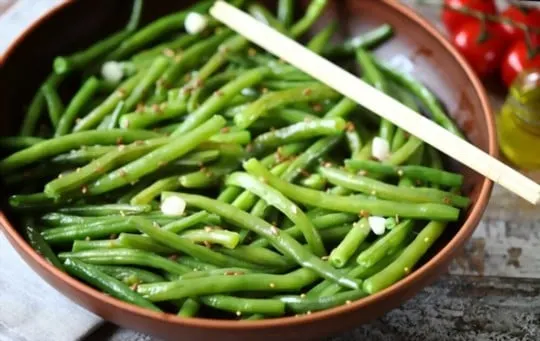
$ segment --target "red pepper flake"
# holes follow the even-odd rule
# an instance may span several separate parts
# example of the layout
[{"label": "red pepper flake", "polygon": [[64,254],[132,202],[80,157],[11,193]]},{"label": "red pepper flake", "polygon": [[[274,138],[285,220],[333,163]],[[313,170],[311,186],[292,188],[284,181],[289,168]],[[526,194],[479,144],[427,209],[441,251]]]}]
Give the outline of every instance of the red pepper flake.
[{"label": "red pepper flake", "polygon": [[170,48],[166,48],[163,50],[163,54],[166,56],[171,58],[175,56],[175,52],[171,49]]},{"label": "red pepper flake", "polygon": [[406,132],[404,132],[404,134],[405,138],[409,138],[411,136],[410,133]]},{"label": "red pepper flake", "polygon": [[168,258],[169,260],[176,261],[178,259],[178,255],[176,254],[171,254]]},{"label": "red pepper flake", "polygon": [[123,143],[123,139],[122,137],[118,137],[116,140],[116,144],[119,145]]},{"label": "red pepper flake", "polygon": [[323,106],[319,103],[317,103],[312,106],[312,108],[313,110],[318,113],[323,111]]},{"label": "red pepper flake", "polygon": [[225,271],[224,274],[226,276],[234,276],[236,273],[237,272],[231,271]]},{"label": "red pepper flake", "polygon": [[195,87],[200,88],[204,85],[204,83],[202,79],[198,78],[197,78],[194,83],[195,85]]},{"label": "red pepper flake", "polygon": [[101,165],[100,165],[96,167],[96,173],[103,173],[105,170],[103,166]]},{"label": "red pepper flake", "polygon": [[215,95],[221,97],[225,94],[220,90],[216,90],[218,91],[215,91]]},{"label": "red pepper flake", "polygon": [[301,169],[300,172],[300,174],[306,177],[309,177],[311,174],[306,170],[305,169]]},{"label": "red pepper flake", "polygon": [[134,283],[134,284],[130,286],[130,288],[132,291],[136,291],[138,288],[139,283]]},{"label": "red pepper flake", "polygon": [[244,275],[245,273],[246,272],[238,271],[236,272],[234,272],[234,274],[235,276]]},{"label": "red pepper flake", "polygon": [[312,94],[312,90],[309,88],[307,88],[303,90],[303,95],[306,96],[310,96]]},{"label": "red pepper flake", "polygon": [[211,248],[212,246],[212,244],[211,243],[207,241],[203,241],[204,246],[208,248]]},{"label": "red pepper flake", "polygon": [[136,111],[138,113],[144,112],[145,110],[145,104],[141,102],[137,104],[135,112]]},{"label": "red pepper flake", "polygon": [[230,127],[223,127],[221,130],[222,133],[226,133],[230,132]]},{"label": "red pepper flake", "polygon": [[361,216],[365,218],[369,217],[370,215],[370,213],[366,210],[361,210],[359,214]]},{"label": "red pepper flake", "polygon": [[152,106],[152,110],[157,113],[161,112],[159,104],[153,104]]},{"label": "red pepper flake", "polygon": [[451,205],[452,204],[452,200],[448,197],[445,197],[443,200],[444,203],[448,205]]},{"label": "red pepper flake", "polygon": [[347,122],[346,126],[346,130],[349,132],[353,132],[355,131],[355,127],[354,123],[350,122]]}]

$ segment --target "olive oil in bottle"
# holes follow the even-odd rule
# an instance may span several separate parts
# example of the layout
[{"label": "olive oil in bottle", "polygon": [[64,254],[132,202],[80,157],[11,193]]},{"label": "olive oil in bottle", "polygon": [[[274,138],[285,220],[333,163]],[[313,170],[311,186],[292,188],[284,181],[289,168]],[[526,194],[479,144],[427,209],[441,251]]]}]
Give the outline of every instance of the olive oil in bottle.
[{"label": "olive oil in bottle", "polygon": [[540,69],[531,69],[523,72],[518,76],[510,88],[509,93],[500,113],[497,118],[497,128],[500,147],[502,152],[507,159],[516,166],[525,170],[531,170],[540,169]]}]

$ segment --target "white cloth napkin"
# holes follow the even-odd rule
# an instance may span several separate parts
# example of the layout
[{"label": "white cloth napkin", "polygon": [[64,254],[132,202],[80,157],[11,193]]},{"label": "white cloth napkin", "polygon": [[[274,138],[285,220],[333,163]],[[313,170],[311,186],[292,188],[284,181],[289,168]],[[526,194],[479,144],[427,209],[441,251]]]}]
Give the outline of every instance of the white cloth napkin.
[{"label": "white cloth napkin", "polygon": [[[2,233],[0,233],[0,341],[72,341],[79,340],[101,323],[101,319],[95,315],[85,310],[69,300],[46,283],[25,264],[8,242]],[[18,0],[0,19],[0,56],[4,53],[9,44],[17,37],[19,33],[48,9],[61,0]]]}]

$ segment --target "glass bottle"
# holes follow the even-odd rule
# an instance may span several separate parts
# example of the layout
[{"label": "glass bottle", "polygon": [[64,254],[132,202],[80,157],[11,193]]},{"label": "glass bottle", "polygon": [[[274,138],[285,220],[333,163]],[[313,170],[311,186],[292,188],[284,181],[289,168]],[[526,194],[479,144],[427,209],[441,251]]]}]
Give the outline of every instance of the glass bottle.
[{"label": "glass bottle", "polygon": [[523,71],[515,80],[509,90],[509,93],[497,119],[497,126],[499,142],[502,153],[508,160],[516,166],[524,170],[531,170],[540,169],[540,69],[537,68]]}]

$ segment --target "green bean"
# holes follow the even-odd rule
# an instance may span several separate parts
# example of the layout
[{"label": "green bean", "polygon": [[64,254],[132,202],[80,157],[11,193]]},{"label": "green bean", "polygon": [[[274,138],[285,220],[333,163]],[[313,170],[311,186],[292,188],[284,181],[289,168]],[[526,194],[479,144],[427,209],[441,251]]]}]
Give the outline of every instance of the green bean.
[{"label": "green bean", "polygon": [[[60,244],[65,244],[77,240],[81,240],[87,238],[93,238],[95,239],[104,238],[121,233],[130,232],[137,232],[136,228],[125,221],[119,221],[121,222],[107,223],[99,223],[67,226],[52,228],[45,230],[41,233],[42,236],[48,243],[57,245]],[[95,245],[84,245],[84,243],[80,243],[77,247],[97,246]],[[113,241],[110,245],[115,246]],[[103,247],[107,245],[99,245]]]},{"label": "green bean", "polygon": [[143,298],[138,294],[130,289],[127,285],[111,276],[107,275],[96,267],[89,264],[86,264],[76,259],[68,259],[65,260],[64,265],[65,269],[72,275],[79,278],[116,298],[160,313],[162,311],[157,307]]},{"label": "green bean", "polygon": [[168,53],[170,51],[174,52],[178,52],[187,47],[188,47],[197,41],[201,40],[201,35],[182,34],[171,40],[140,52],[133,56],[131,59],[135,64],[141,64],[153,59],[162,54]]},{"label": "green bean", "polygon": [[81,205],[66,207],[59,209],[60,213],[88,216],[109,216],[115,214],[125,215],[129,215],[149,212],[153,208],[149,205],[137,205],[115,204],[101,204],[99,205]]},{"label": "green bean", "polygon": [[169,65],[169,59],[164,56],[158,56],[152,63],[148,69],[138,83],[133,89],[125,101],[125,110],[128,111],[132,110],[145,96],[148,91],[162,75],[165,71]]},{"label": "green bean", "polygon": [[460,187],[463,183],[463,176],[460,174],[443,171],[438,169],[421,166],[408,165],[398,167],[368,160],[346,160],[345,163],[349,169],[357,171],[364,171],[375,174],[392,177],[404,177],[421,180],[452,187]]},{"label": "green bean", "polygon": [[[37,91],[31,101],[23,121],[20,132],[19,136],[31,136],[34,134],[36,127],[46,103],[45,99],[43,95],[42,91]],[[63,81],[64,77],[56,74],[52,72],[47,78],[43,84],[49,84],[55,88]]]},{"label": "green bean", "polygon": [[33,193],[31,194],[23,194],[13,195],[9,197],[9,204],[13,210],[20,211],[38,211],[49,210],[57,208],[64,206],[66,202],[57,201],[47,197],[44,193]]},{"label": "green bean", "polygon": [[294,104],[306,102],[320,101],[337,98],[339,94],[330,88],[321,84],[315,83],[309,87],[302,87],[267,93],[256,101],[251,103],[243,112],[235,116],[234,121],[237,126],[244,129],[251,125],[260,117],[265,115],[270,111],[278,107],[285,106],[288,104]]},{"label": "green bean", "polygon": [[[362,68],[364,75],[365,80],[379,90],[387,94],[389,91],[388,85],[382,74],[379,70],[375,65],[369,55],[367,51],[366,51],[360,47],[356,51],[356,58],[358,63]],[[380,123],[379,130],[379,136],[385,140],[390,144],[392,143],[393,137],[396,127],[389,121],[383,118]]]},{"label": "green bean", "polygon": [[[312,223],[318,230],[322,230],[346,224],[356,221],[357,216],[353,214],[341,213],[331,213],[329,214],[323,215],[312,218]],[[295,226],[291,226],[283,231],[286,232],[292,237],[298,240],[302,235],[301,231]],[[264,247],[268,247],[268,241],[265,239],[258,239],[250,244],[251,246]]]},{"label": "green bean", "polygon": [[210,138],[210,141],[221,143],[229,143],[243,145],[248,145],[251,141],[251,133],[245,129],[241,131],[237,131],[233,132],[222,133],[215,135]]},{"label": "green bean", "polygon": [[295,223],[302,232],[311,250],[315,255],[324,256],[326,252],[317,231],[311,222],[300,208],[284,196],[278,191],[256,179],[256,178],[245,173],[235,173],[226,178],[226,184],[242,187],[260,197],[270,205],[275,207],[286,215],[291,220]]},{"label": "green bean", "polygon": [[206,227],[205,229],[195,230],[190,230],[183,233],[179,236],[195,243],[206,243],[221,245],[229,249],[233,249],[237,246],[239,241],[239,237],[238,233],[234,232]]},{"label": "green bean", "polygon": [[213,295],[211,296],[206,296],[200,297],[200,301],[206,305],[216,309],[232,312],[239,316],[243,314],[264,314],[270,316],[280,316],[285,314],[285,304],[279,300],[275,299],[252,299],[220,295]]},{"label": "green bean", "polygon": [[311,175],[305,178],[301,179],[299,183],[303,186],[306,187],[313,189],[319,190],[323,190],[326,186],[327,183],[325,178],[321,176],[318,174],[311,174]]},{"label": "green bean", "polygon": [[150,284],[143,284],[138,286],[137,292],[153,302],[162,301],[207,295],[249,291],[272,292],[279,292],[299,290],[314,282],[318,277],[316,273],[308,269],[299,269],[284,275],[262,274],[227,275],[215,276]]},{"label": "green bean", "polygon": [[279,0],[278,3],[278,7],[277,12],[278,18],[282,23],[285,27],[289,27],[294,19],[294,11],[295,1],[293,0]]},{"label": "green bean", "polygon": [[24,222],[24,230],[26,238],[34,250],[44,258],[51,264],[59,269],[64,269],[62,264],[54,252],[42,236],[35,226],[33,219],[29,218],[25,218],[23,224]]},{"label": "green bean", "polygon": [[405,188],[393,185],[387,184],[383,182],[360,175],[354,175],[348,172],[333,168],[320,167],[319,171],[330,183],[350,189],[375,196],[379,198],[403,202],[424,203],[437,203],[456,206],[456,207],[465,208],[470,204],[469,198],[456,195],[452,193],[434,189],[426,188]]},{"label": "green bean", "polygon": [[322,14],[327,4],[328,0],[312,0],[312,1],[306,10],[304,16],[298,21],[290,28],[290,35],[294,38],[298,38],[308,31],[311,27]]},{"label": "green bean", "polygon": [[134,265],[153,268],[162,270],[180,275],[191,272],[191,269],[185,266],[168,259],[149,252],[131,249],[99,249],[97,250],[93,250],[77,252],[64,252],[57,255],[61,259],[78,259],[86,263],[97,265]]},{"label": "green bean", "polygon": [[273,131],[268,132],[260,135],[253,141],[253,151],[256,153],[269,148],[304,140],[318,136],[331,135],[338,135],[345,129],[346,123],[342,118],[330,118],[298,123]]},{"label": "green bean", "polygon": [[368,212],[373,215],[392,216],[396,215],[405,218],[434,219],[448,221],[454,221],[458,219],[459,213],[458,209],[446,205],[434,204],[418,204],[404,203],[382,200],[375,200],[359,197],[343,197],[305,188],[291,184],[276,177],[271,174],[255,160],[252,159],[244,164],[244,168],[251,174],[260,178],[264,178],[267,182],[271,186],[293,200],[302,203],[326,209],[343,212],[357,213],[361,212]]},{"label": "green bean", "polygon": [[[126,248],[128,247],[122,243],[119,239],[101,240],[83,240],[73,240],[71,252],[75,252],[100,249]],[[153,249],[149,250],[145,249],[143,250],[158,253]],[[70,241],[72,240],[67,240]]]},{"label": "green bean", "polygon": [[229,257],[211,250],[203,246],[197,245],[171,232],[159,228],[153,225],[151,222],[140,217],[131,217],[128,221],[143,233],[147,234],[153,239],[164,245],[201,260],[216,265],[225,267],[234,266],[248,268],[255,268],[252,264]]},{"label": "green bean", "polygon": [[[397,259],[403,250],[404,245],[400,245],[397,249],[389,250],[389,255],[384,258],[373,266],[368,268],[358,265],[346,270],[348,275],[353,278],[361,280],[368,278],[381,271],[394,261],[396,259]],[[318,291],[313,289],[307,294],[312,297],[319,297],[332,296],[344,290],[343,288],[327,280],[320,283]]]},{"label": "green bean", "polygon": [[97,78],[91,77],[87,79],[80,89],[74,96],[68,105],[64,113],[59,120],[55,135],[56,137],[68,134],[72,128],[73,124],[83,109],[89,102],[94,96],[99,88],[100,84]]},{"label": "green bean", "polygon": [[145,128],[160,122],[165,121],[179,117],[187,113],[187,109],[185,103],[177,103],[163,103],[159,105],[154,105],[145,108],[141,111],[122,115],[120,119],[120,127],[124,128],[135,129]]},{"label": "green bean", "polygon": [[136,143],[126,146],[122,145],[116,149],[108,153],[71,173],[54,180],[46,184],[44,191],[47,195],[54,198],[69,194],[73,191],[82,189],[82,193],[85,194],[87,184],[98,178],[103,174],[111,170],[115,169],[148,153],[166,144],[169,140],[166,138],[159,138],[145,141],[141,143]]},{"label": "green bean", "polygon": [[281,296],[277,298],[286,305],[287,309],[292,311],[297,314],[308,313],[328,309],[342,305],[349,304],[354,301],[367,296],[367,293],[361,290],[356,290],[352,291],[348,291],[329,296],[317,297],[295,296]]},{"label": "green bean", "polygon": [[231,33],[227,28],[226,30],[222,30],[208,39],[202,41],[193,45],[185,51],[179,59],[174,61],[174,62],[167,70],[160,79],[158,86],[158,90],[166,88],[173,85],[179,79],[181,75],[202,62],[202,57],[214,52],[223,41],[229,37]]},{"label": "green bean", "polygon": [[355,289],[357,285],[348,279],[341,276],[336,270],[331,268],[327,263],[323,262],[317,257],[312,254],[299,244],[291,237],[287,233],[282,233],[276,228],[263,220],[253,216],[230,205],[200,196],[181,193],[163,193],[161,196],[165,198],[172,195],[176,195],[182,198],[190,205],[216,213],[243,228],[248,229],[268,239],[276,249],[285,255],[293,259],[302,266],[311,269],[326,278],[330,278],[344,286]]},{"label": "green bean", "polygon": [[121,168],[101,177],[93,183],[89,185],[87,193],[91,195],[101,194],[126,185],[137,180],[147,174],[154,172],[164,163],[170,162],[188,153],[221,129],[225,124],[225,120],[220,116],[215,116],[199,127],[173,140],[169,143],[128,164]]},{"label": "green bean", "polygon": [[130,32],[131,32],[135,31],[138,27],[139,26],[142,14],[143,4],[144,0],[134,0],[133,2],[131,14],[128,22],[126,26],[126,30]]},{"label": "green bean", "polygon": [[370,233],[371,231],[369,224],[366,218],[362,218],[359,222],[355,223],[349,232],[336,248],[332,251],[329,257],[329,262],[334,266],[338,268],[344,267],[345,265],[358,248],[364,241]]},{"label": "green bean", "polygon": [[430,221],[421,231],[416,237],[412,243],[407,246],[397,259],[381,271],[365,280],[363,284],[363,290],[370,294],[378,292],[390,286],[411,272],[414,266],[434,243],[444,231],[447,223],[435,221]]},{"label": "green bean", "polygon": [[99,125],[100,122],[108,115],[113,112],[117,105],[136,88],[144,75],[143,73],[139,73],[124,81],[120,86],[101,103],[97,107],[93,108],[91,112],[79,120],[78,120],[73,129],[74,132],[79,132],[92,129]]},{"label": "green bean", "polygon": [[[119,244],[126,248],[132,248],[155,253],[160,254],[170,255],[175,253],[175,250],[155,242],[149,237],[135,234],[125,233],[120,233],[118,240]],[[133,232],[139,232],[135,228]]]},{"label": "green bean", "polygon": [[128,285],[137,285],[143,283],[152,283],[163,282],[164,278],[161,276],[149,271],[137,268],[132,267],[118,266],[96,265],[95,267],[104,273],[115,278],[120,281]]},{"label": "green bean", "polygon": [[198,312],[200,308],[200,304],[196,301],[190,298],[189,298],[184,301],[184,302],[181,307],[177,315],[177,316],[184,317],[194,317]]},{"label": "green bean", "polygon": [[316,53],[319,54],[323,53],[324,49],[329,43],[332,37],[337,30],[338,26],[336,21],[332,21],[332,22],[319,32],[311,39],[307,45],[307,48]]},{"label": "green bean", "polygon": [[413,227],[413,222],[410,220],[406,220],[395,227],[388,233],[379,239],[368,248],[359,254],[356,260],[359,265],[369,269],[380,261],[392,251],[401,245],[409,236]]},{"label": "green bean", "polygon": [[258,20],[273,28],[284,35],[288,32],[282,22],[277,19],[270,11],[263,6],[257,3],[253,3],[248,6],[248,10],[251,15]]},{"label": "green bean", "polygon": [[212,1],[202,1],[183,11],[171,14],[163,17],[147,25],[131,36],[123,41],[116,49],[109,54],[108,59],[111,60],[119,60],[124,58],[148,44],[152,43],[168,33],[183,29],[186,16],[191,12],[205,13],[212,5]]},{"label": "green bean", "polygon": [[400,165],[407,162],[415,152],[423,146],[423,141],[412,135],[407,142],[400,148],[396,151],[392,153],[388,159],[383,162],[392,165]]},{"label": "green bean", "polygon": [[231,99],[243,89],[254,85],[260,82],[267,76],[270,71],[267,67],[260,67],[248,71],[228,83],[217,91],[194,112],[187,116],[186,120],[182,123],[172,135],[173,136],[179,136],[195,128],[214,114],[222,110]]},{"label": "green bean", "polygon": [[327,57],[340,57],[354,54],[359,47],[366,49],[372,48],[380,44],[390,38],[393,34],[393,28],[388,24],[384,24],[366,33],[349,39],[341,44],[331,47],[324,51],[324,55]]},{"label": "green bean", "polygon": [[98,158],[111,151],[116,149],[118,147],[112,146],[101,146],[98,145],[94,146],[83,146],[79,149],[72,149],[70,152],[58,155],[51,159],[52,164],[69,165],[85,165],[97,158]]},{"label": "green bean", "polygon": [[224,269],[208,263],[203,262],[195,258],[188,256],[182,256],[177,259],[177,262],[183,265],[187,266],[192,269],[192,272],[182,275],[177,276],[177,279],[198,278],[202,277],[206,277],[219,274],[220,275],[224,274]]},{"label": "green bean", "polygon": [[220,252],[235,258],[248,262],[255,264],[272,268],[286,269],[291,267],[295,263],[291,264],[291,260],[283,256],[263,247],[250,246],[246,246],[240,245],[233,249],[221,249]]},{"label": "green bean", "polygon": [[27,148],[39,143],[45,141],[45,139],[37,137],[25,136],[15,136],[11,137],[0,137],[0,149],[11,150],[19,150]]},{"label": "green bean", "polygon": [[217,49],[218,50],[206,63],[198,72],[194,78],[180,89],[179,94],[180,99],[185,100],[190,91],[198,84],[205,81],[223,66],[227,62],[230,55],[241,51],[246,48],[249,44],[248,40],[239,35],[234,35],[222,43]]},{"label": "green bean", "polygon": [[124,114],[125,103],[124,101],[120,101],[113,111],[110,117],[111,117],[110,121],[108,125],[108,129],[115,129],[119,124],[120,117]]},{"label": "green bean", "polygon": [[[76,216],[55,212],[45,214],[41,218],[41,222],[48,226],[62,226],[86,224],[99,222],[101,223],[114,221],[113,222],[125,220],[125,216],[119,214],[115,215],[99,216]],[[160,224],[166,224],[172,221],[177,221],[178,217],[171,217],[163,215],[161,212],[142,213],[141,215],[153,220]]]},{"label": "green bean", "polygon": [[64,111],[64,106],[60,97],[58,93],[54,87],[51,83],[46,83],[42,86],[41,90],[45,99],[47,105],[50,118],[52,125],[56,127]]},{"label": "green bean", "polygon": [[231,203],[242,193],[244,193],[242,189],[238,187],[234,186],[227,186],[219,195],[216,200],[226,203],[230,204]]},{"label": "green bean", "polygon": [[380,70],[384,72],[384,74],[405,88],[417,97],[428,110],[432,116],[432,119],[437,123],[457,136],[464,138],[463,134],[455,124],[448,116],[443,109],[435,96],[427,87],[413,79],[411,76],[398,72],[381,62],[377,61],[373,59],[374,62]]},{"label": "green bean", "polygon": [[59,75],[67,74],[73,71],[80,70],[95,62],[100,58],[108,53],[122,43],[127,38],[132,34],[128,30],[123,30],[113,34],[106,38],[98,42],[86,49],[69,56],[62,56],[54,58],[53,66],[54,72]]}]

